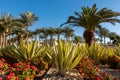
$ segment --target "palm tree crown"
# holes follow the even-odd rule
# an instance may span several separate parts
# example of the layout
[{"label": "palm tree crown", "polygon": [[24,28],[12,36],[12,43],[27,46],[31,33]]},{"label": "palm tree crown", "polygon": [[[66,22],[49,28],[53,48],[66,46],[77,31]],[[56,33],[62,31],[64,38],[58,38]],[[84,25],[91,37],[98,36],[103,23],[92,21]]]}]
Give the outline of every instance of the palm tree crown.
[{"label": "palm tree crown", "polygon": [[82,7],[82,12],[75,12],[75,16],[69,16],[67,22],[61,25],[61,26],[65,24],[69,24],[68,23],[71,25],[75,26],[79,26],[85,28],[84,36],[85,40],[88,45],[89,46],[90,46],[93,38],[95,29],[99,24],[104,22],[108,22],[114,25],[116,21],[117,22],[118,22],[119,24],[120,20],[115,17],[120,15],[120,13],[112,11],[112,10],[105,8],[103,8],[99,10],[98,9],[96,6],[96,4],[95,4],[91,7],[93,8],[86,7]]}]

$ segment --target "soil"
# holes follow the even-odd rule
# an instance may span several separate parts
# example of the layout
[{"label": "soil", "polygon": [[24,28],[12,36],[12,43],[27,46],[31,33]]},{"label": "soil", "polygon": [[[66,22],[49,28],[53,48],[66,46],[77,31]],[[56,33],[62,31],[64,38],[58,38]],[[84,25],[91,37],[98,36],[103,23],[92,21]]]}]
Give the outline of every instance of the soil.
[{"label": "soil", "polygon": [[[76,69],[74,69],[66,73],[69,75],[64,77],[57,75],[57,70],[53,67],[51,67],[46,74],[46,76],[45,74],[43,78],[39,78],[39,77],[36,79],[34,80],[83,80],[83,78],[82,77]],[[109,68],[109,66],[104,65],[100,65],[99,70],[100,68],[100,71],[101,75],[104,71],[116,78],[118,80],[120,80],[120,69],[113,69]],[[39,75],[38,74],[38,76],[39,76]]]}]

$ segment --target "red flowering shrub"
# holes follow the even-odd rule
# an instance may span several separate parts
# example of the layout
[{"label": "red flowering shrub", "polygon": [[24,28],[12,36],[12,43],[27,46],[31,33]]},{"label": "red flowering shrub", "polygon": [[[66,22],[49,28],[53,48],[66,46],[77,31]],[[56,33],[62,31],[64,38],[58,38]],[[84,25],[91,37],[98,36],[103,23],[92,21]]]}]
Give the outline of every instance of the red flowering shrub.
[{"label": "red flowering shrub", "polygon": [[100,76],[99,69],[97,65],[96,66],[94,60],[90,59],[92,58],[84,57],[86,58],[81,59],[80,63],[78,64],[76,68],[78,69],[79,73],[83,76],[84,80],[115,80],[113,77],[104,72],[102,75],[103,76]]},{"label": "red flowering shrub", "polygon": [[91,80],[100,78],[101,77],[97,76],[99,74],[99,70],[97,65],[95,65],[94,60],[91,59],[87,57],[82,59],[81,60],[78,66],[77,67],[77,68],[82,76],[84,77],[82,78],[87,78],[91,79]]},{"label": "red flowering shrub", "polygon": [[0,74],[6,74],[9,70],[9,66],[10,66],[2,57],[0,60]]},{"label": "red flowering shrub", "polygon": [[38,71],[38,69],[34,66],[29,65],[31,64],[26,64],[22,62],[18,62],[20,63],[14,63],[13,65],[12,72],[14,72],[16,76],[17,74],[19,77],[20,78],[25,78],[23,79],[27,80],[28,77],[30,79],[28,80],[32,80]]},{"label": "red flowering shrub", "polygon": [[22,62],[14,63],[13,66],[11,66],[8,64],[7,63],[2,57],[0,60],[0,75],[3,74],[5,76],[0,76],[0,79],[1,80],[33,80],[34,78],[34,77],[38,71],[38,70],[35,66],[31,66],[28,62],[28,64]]}]

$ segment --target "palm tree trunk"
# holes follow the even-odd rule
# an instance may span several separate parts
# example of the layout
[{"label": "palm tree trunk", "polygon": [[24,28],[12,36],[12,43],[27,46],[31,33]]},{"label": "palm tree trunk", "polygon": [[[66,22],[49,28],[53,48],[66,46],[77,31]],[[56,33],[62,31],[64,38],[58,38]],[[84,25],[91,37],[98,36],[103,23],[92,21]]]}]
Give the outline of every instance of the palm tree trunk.
[{"label": "palm tree trunk", "polygon": [[84,31],[83,35],[85,39],[85,43],[89,46],[87,47],[90,47],[94,36],[94,32],[90,30],[85,30],[85,33]]},{"label": "palm tree trunk", "polygon": [[58,43],[60,39],[60,34],[58,34]]},{"label": "palm tree trunk", "polygon": [[22,40],[22,36],[19,34],[18,35],[18,44],[21,44]]},{"label": "palm tree trunk", "polygon": [[4,31],[3,36],[3,46],[5,46],[6,36],[5,38],[6,35]]},{"label": "palm tree trunk", "polygon": [[100,36],[100,42],[102,45],[102,36]]},{"label": "palm tree trunk", "polygon": [[2,46],[2,34],[0,34],[0,46]]},{"label": "palm tree trunk", "polygon": [[53,46],[53,35],[51,35],[50,38],[50,46]]},{"label": "palm tree trunk", "polygon": [[44,45],[47,45],[47,37],[45,37],[44,41]]},{"label": "palm tree trunk", "polygon": [[69,39],[69,38],[66,34],[66,41],[70,40]]},{"label": "palm tree trunk", "polygon": [[104,35],[104,44],[106,44],[106,40]]}]

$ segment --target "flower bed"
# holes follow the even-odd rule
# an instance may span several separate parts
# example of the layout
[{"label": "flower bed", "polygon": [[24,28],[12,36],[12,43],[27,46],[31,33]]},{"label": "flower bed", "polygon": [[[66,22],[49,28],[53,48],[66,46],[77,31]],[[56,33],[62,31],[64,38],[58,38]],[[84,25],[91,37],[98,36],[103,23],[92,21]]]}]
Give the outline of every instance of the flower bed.
[{"label": "flower bed", "polygon": [[30,65],[29,63],[27,64],[23,62],[14,63],[11,67],[7,62],[6,64],[6,62],[2,57],[0,60],[0,74],[5,76],[2,76],[1,75],[0,80],[33,80],[34,78],[34,77],[39,70],[34,66]]}]

